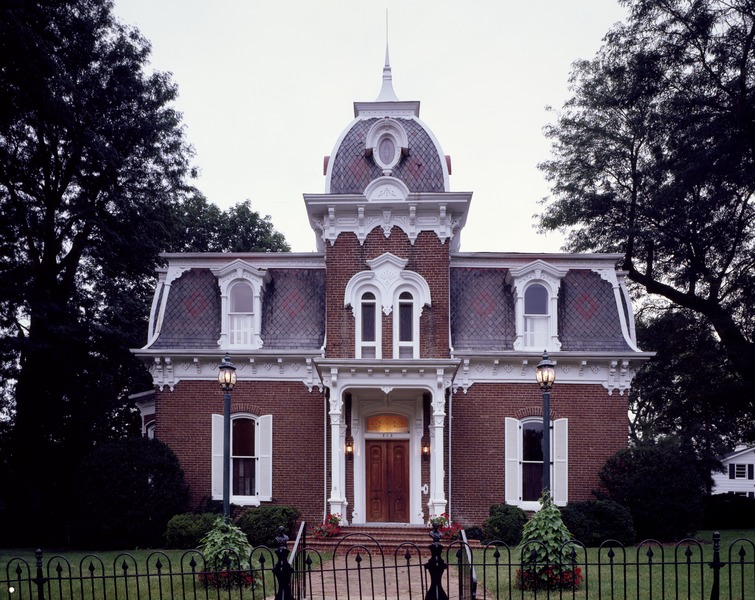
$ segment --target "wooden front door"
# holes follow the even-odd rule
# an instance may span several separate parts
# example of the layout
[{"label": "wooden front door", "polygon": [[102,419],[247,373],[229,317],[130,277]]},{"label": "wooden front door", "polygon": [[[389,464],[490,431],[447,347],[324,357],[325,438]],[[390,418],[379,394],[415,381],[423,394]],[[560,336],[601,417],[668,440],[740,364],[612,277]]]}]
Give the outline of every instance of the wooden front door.
[{"label": "wooden front door", "polygon": [[396,522],[405,523],[409,522],[409,441],[399,441],[366,440],[366,447],[367,474],[366,481],[367,503],[367,522]]}]

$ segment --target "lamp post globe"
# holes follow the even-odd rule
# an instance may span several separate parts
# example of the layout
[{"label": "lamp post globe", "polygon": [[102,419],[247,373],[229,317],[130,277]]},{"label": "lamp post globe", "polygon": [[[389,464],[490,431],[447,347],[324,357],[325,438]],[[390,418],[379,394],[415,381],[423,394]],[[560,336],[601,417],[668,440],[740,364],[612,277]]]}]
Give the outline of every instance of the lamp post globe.
[{"label": "lamp post globe", "polygon": [[550,442],[550,393],[555,380],[555,362],[550,360],[547,351],[544,351],[542,359],[536,368],[536,380],[542,392],[543,402],[543,440],[542,444],[543,456],[543,465],[542,488],[543,492],[550,492],[550,465],[551,461]]},{"label": "lamp post globe", "polygon": [[230,521],[230,413],[231,393],[236,383],[236,367],[231,363],[229,355],[227,353],[219,366],[218,377],[218,381],[224,394],[224,426],[223,449],[223,505],[224,517],[226,521]]}]

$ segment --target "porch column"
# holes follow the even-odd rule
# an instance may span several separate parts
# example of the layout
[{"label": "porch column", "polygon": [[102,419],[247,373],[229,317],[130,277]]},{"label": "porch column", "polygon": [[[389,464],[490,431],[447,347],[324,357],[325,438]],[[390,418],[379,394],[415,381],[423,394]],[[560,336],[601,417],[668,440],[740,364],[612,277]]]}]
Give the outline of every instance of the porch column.
[{"label": "porch column", "polygon": [[447,501],[445,497],[444,488],[445,475],[444,466],[444,437],[445,405],[445,385],[443,385],[443,369],[438,369],[438,376],[439,384],[433,392],[432,405],[433,410],[430,428],[430,496],[428,504],[429,514],[436,516],[446,512]]},{"label": "porch column", "polygon": [[345,454],[344,450],[347,427],[343,412],[343,402],[342,395],[337,385],[338,370],[331,367],[330,387],[330,409],[329,413],[331,428],[331,492],[328,500],[331,515],[337,513],[341,515],[343,524],[348,524],[347,500],[345,496]]}]

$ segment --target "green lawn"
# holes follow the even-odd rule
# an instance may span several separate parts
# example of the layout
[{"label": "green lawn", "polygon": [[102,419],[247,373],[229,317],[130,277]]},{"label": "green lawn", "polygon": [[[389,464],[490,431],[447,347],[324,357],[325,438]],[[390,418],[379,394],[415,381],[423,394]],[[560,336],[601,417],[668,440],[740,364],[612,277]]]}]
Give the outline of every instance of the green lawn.
[{"label": "green lawn", "polygon": [[[702,531],[691,544],[650,544],[622,549],[576,549],[576,565],[581,569],[584,580],[577,591],[563,591],[564,597],[580,599],[593,598],[627,598],[647,600],[654,598],[710,598],[714,572],[709,565],[713,558],[712,531]],[[720,598],[736,598],[755,599],[755,531],[721,531],[720,558],[722,562],[734,561],[735,565],[721,569]],[[494,548],[474,551],[475,568],[479,583],[477,599],[503,597],[534,598],[534,592],[523,593],[515,587],[517,566],[509,565],[509,554],[504,548],[499,551],[501,555],[496,561]],[[512,548],[510,560],[518,563],[519,557]],[[748,541],[735,543],[741,537]],[[546,597],[542,590],[537,597]],[[739,554],[741,548],[745,553],[742,558]],[[556,591],[552,597],[560,597]]]}]

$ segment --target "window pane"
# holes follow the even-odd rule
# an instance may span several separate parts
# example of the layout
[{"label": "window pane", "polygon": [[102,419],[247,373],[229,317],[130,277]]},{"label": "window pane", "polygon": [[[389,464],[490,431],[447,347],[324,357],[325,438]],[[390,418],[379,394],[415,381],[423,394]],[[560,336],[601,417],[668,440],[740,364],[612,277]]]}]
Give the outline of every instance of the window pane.
[{"label": "window pane", "polygon": [[528,422],[523,425],[523,446],[522,459],[525,461],[537,461],[542,462],[543,458],[543,450],[542,446],[543,436],[543,427],[542,422]]},{"label": "window pane", "polygon": [[243,459],[234,458],[232,462],[232,494],[237,495],[249,496],[255,494],[254,459],[249,458]]},{"label": "window pane", "polygon": [[230,295],[230,312],[251,313],[253,312],[253,291],[251,286],[245,283],[237,283],[231,288]]},{"label": "window pane", "polygon": [[254,456],[254,432],[255,424],[252,419],[238,418],[232,420],[232,455],[250,457]]},{"label": "window pane", "polygon": [[361,328],[362,341],[367,342],[375,342],[376,306],[373,300],[371,303],[368,299],[367,301],[363,301],[361,315],[362,319]]},{"label": "window pane", "polygon": [[229,314],[230,326],[230,344],[248,345],[252,344],[253,316],[250,314]]},{"label": "window pane", "polygon": [[522,501],[537,501],[541,495],[542,489],[542,485],[543,467],[542,463],[526,463],[522,465]]},{"label": "window pane", "polygon": [[399,310],[399,341],[405,342],[409,342],[413,341],[413,304],[411,301],[411,295],[409,302],[403,299],[404,294],[402,294],[402,299],[400,299]]},{"label": "window pane", "polygon": [[524,310],[525,314],[535,314],[544,315],[548,314],[548,293],[545,287],[539,284],[533,284],[526,289],[524,299]]}]

